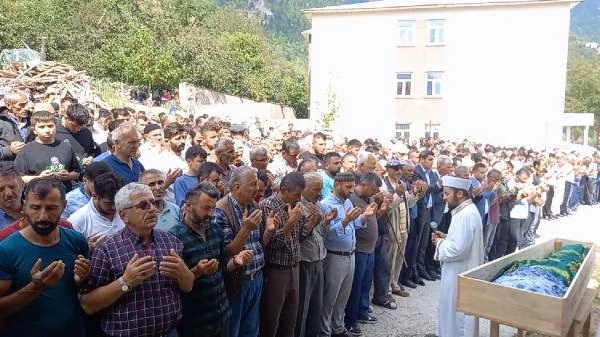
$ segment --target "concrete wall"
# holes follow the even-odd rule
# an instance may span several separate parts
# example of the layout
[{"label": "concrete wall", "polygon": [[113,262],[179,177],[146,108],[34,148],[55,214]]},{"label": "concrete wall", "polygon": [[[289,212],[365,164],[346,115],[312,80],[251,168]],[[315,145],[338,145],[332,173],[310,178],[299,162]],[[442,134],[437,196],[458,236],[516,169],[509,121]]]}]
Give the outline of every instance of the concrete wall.
[{"label": "concrete wall", "polygon": [[[311,118],[316,118],[327,109],[328,92],[334,91],[339,102],[341,116],[335,124],[348,137],[376,137],[383,139],[395,136],[395,122],[417,125],[411,132],[411,138],[423,137],[424,123],[441,123],[441,137],[446,139],[465,138],[499,144],[530,144],[553,143],[561,139],[560,119],[564,108],[570,3],[553,4],[413,10],[397,10],[330,14],[312,13],[311,74]],[[445,34],[446,42],[444,46],[426,46],[427,19],[446,19]],[[425,97],[426,71],[444,71],[443,98]],[[415,47],[398,47],[398,20],[416,20]],[[396,72],[413,72],[413,94],[411,98],[396,97]]]}]

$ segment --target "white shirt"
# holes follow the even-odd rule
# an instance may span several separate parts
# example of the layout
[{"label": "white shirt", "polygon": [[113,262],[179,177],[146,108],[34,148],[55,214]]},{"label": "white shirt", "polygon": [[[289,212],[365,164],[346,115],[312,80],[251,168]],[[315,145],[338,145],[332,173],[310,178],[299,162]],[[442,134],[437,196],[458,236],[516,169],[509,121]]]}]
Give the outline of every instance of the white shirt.
[{"label": "white shirt", "polygon": [[[149,152],[141,156],[139,160],[143,165],[145,169],[158,169],[162,174],[165,179],[169,170],[174,170],[178,168],[182,169],[184,174],[188,171],[188,166],[185,160],[171,151],[165,151],[160,153]],[[163,199],[172,203],[176,204],[173,185],[172,183],[165,191]]]},{"label": "white shirt", "polygon": [[72,223],[74,229],[84,235],[86,239],[99,235],[104,235],[111,236],[125,227],[125,225],[118,214],[115,214],[112,220],[107,218],[100,214],[94,205],[92,198],[87,204],[73,213],[67,220]]}]

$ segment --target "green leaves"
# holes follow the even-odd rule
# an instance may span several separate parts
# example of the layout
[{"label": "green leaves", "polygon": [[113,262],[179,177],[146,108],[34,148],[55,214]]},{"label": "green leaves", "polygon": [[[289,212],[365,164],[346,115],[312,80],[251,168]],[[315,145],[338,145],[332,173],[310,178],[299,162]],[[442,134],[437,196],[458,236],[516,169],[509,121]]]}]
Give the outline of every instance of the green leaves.
[{"label": "green leaves", "polygon": [[593,113],[600,118],[600,60],[594,60],[578,59],[572,62],[568,65],[567,80],[567,86],[565,108],[566,112],[580,112]]},{"label": "green leaves", "polygon": [[150,1],[128,0],[22,0],[16,1],[0,0],[0,17],[4,26],[0,30],[0,48],[17,48],[23,41],[33,48],[39,48],[39,37],[48,36],[49,59],[68,63],[79,69],[86,69],[96,77],[153,87],[173,87],[182,81],[259,101],[268,101],[292,106],[300,116],[306,115],[308,100],[307,68],[305,60],[300,58],[290,61],[284,57],[284,51],[298,48],[282,44],[280,48],[265,33],[257,18],[249,17],[247,13],[233,2],[221,8],[212,0],[166,0]]}]

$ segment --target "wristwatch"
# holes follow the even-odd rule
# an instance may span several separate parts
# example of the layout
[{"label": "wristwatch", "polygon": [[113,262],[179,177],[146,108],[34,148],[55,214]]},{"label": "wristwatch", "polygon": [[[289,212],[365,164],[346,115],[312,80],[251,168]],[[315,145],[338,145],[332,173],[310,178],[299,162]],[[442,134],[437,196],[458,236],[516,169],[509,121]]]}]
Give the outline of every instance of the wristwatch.
[{"label": "wristwatch", "polygon": [[125,293],[126,293],[132,290],[132,286],[125,282],[126,281],[122,278],[124,277],[119,277],[117,281],[118,281],[119,285],[121,286],[121,290]]}]

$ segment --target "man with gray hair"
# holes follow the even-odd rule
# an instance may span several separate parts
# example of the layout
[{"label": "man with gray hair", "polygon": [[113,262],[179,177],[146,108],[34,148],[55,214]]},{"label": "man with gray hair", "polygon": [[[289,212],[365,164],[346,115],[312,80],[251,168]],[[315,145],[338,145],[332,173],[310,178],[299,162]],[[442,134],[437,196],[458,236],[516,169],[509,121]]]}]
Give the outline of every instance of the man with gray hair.
[{"label": "man with gray hair", "polygon": [[222,179],[225,182],[229,182],[232,171],[235,167],[233,164],[235,157],[235,144],[233,140],[229,138],[225,137],[220,137],[217,141],[214,148],[216,159],[216,164],[220,166],[223,170]]},{"label": "man with gray hair", "polygon": [[261,146],[254,146],[250,151],[249,157],[251,166],[259,170],[266,170],[269,163],[269,155],[268,151],[265,147]]},{"label": "man with gray hair", "polygon": [[[298,315],[295,334],[296,337],[313,336],[317,335],[319,331],[321,308],[323,301],[324,282],[323,265],[327,253],[323,243],[323,236],[327,231],[328,225],[336,214],[336,211],[332,210],[325,214],[321,214],[322,218],[320,223],[305,240],[301,242],[300,251],[301,258],[300,267],[300,283],[299,294]],[[306,210],[310,207],[318,207],[320,213],[320,207],[319,203],[323,182],[323,178],[321,174],[317,172],[311,172],[303,174],[306,182],[306,187],[302,193],[302,197],[301,201]],[[305,210],[304,215],[308,216],[309,212]]]},{"label": "man with gray hair", "polygon": [[137,182],[141,173],[146,169],[144,167],[137,158],[138,151],[140,146],[140,138],[136,127],[131,124],[127,123],[121,125],[110,134],[114,144],[114,152],[110,155],[106,157],[103,161],[109,164],[114,172],[118,175],[122,177],[125,184]]},{"label": "man with gray hair", "polygon": [[192,291],[195,276],[181,257],[184,245],[172,234],[159,230],[154,230],[157,219],[157,201],[149,187],[140,183],[130,183],[122,188],[115,196],[115,206],[126,227],[96,247],[92,256],[92,269],[86,289],[91,290],[81,296],[82,308],[90,315],[100,312],[102,330],[106,335],[149,336],[173,336],[182,315],[181,293]]},{"label": "man with gray hair", "polygon": [[357,166],[355,172],[354,170],[355,182],[356,184],[360,183],[362,176],[368,173],[374,172],[377,166],[377,157],[373,153],[369,152],[360,152],[357,159]]},{"label": "man with gray hair", "polygon": [[253,256],[246,267],[226,275],[226,288],[231,304],[232,312],[229,329],[229,336],[233,337],[244,336],[257,336],[259,331],[259,312],[263,283],[263,268],[265,264],[265,256],[262,243],[268,244],[272,233],[267,230],[267,218],[255,202],[255,198],[258,193],[258,179],[256,169],[248,166],[242,166],[231,170],[229,185],[230,192],[217,202],[214,212],[214,219],[222,230],[225,243],[225,252],[232,258],[244,250],[252,250]]},{"label": "man with gray hair", "polygon": [[29,114],[27,110],[28,99],[25,93],[21,91],[15,90],[6,95],[4,99],[6,110],[0,113],[0,159],[4,161],[10,161],[14,160],[16,155],[23,147],[30,132],[30,128]]}]

